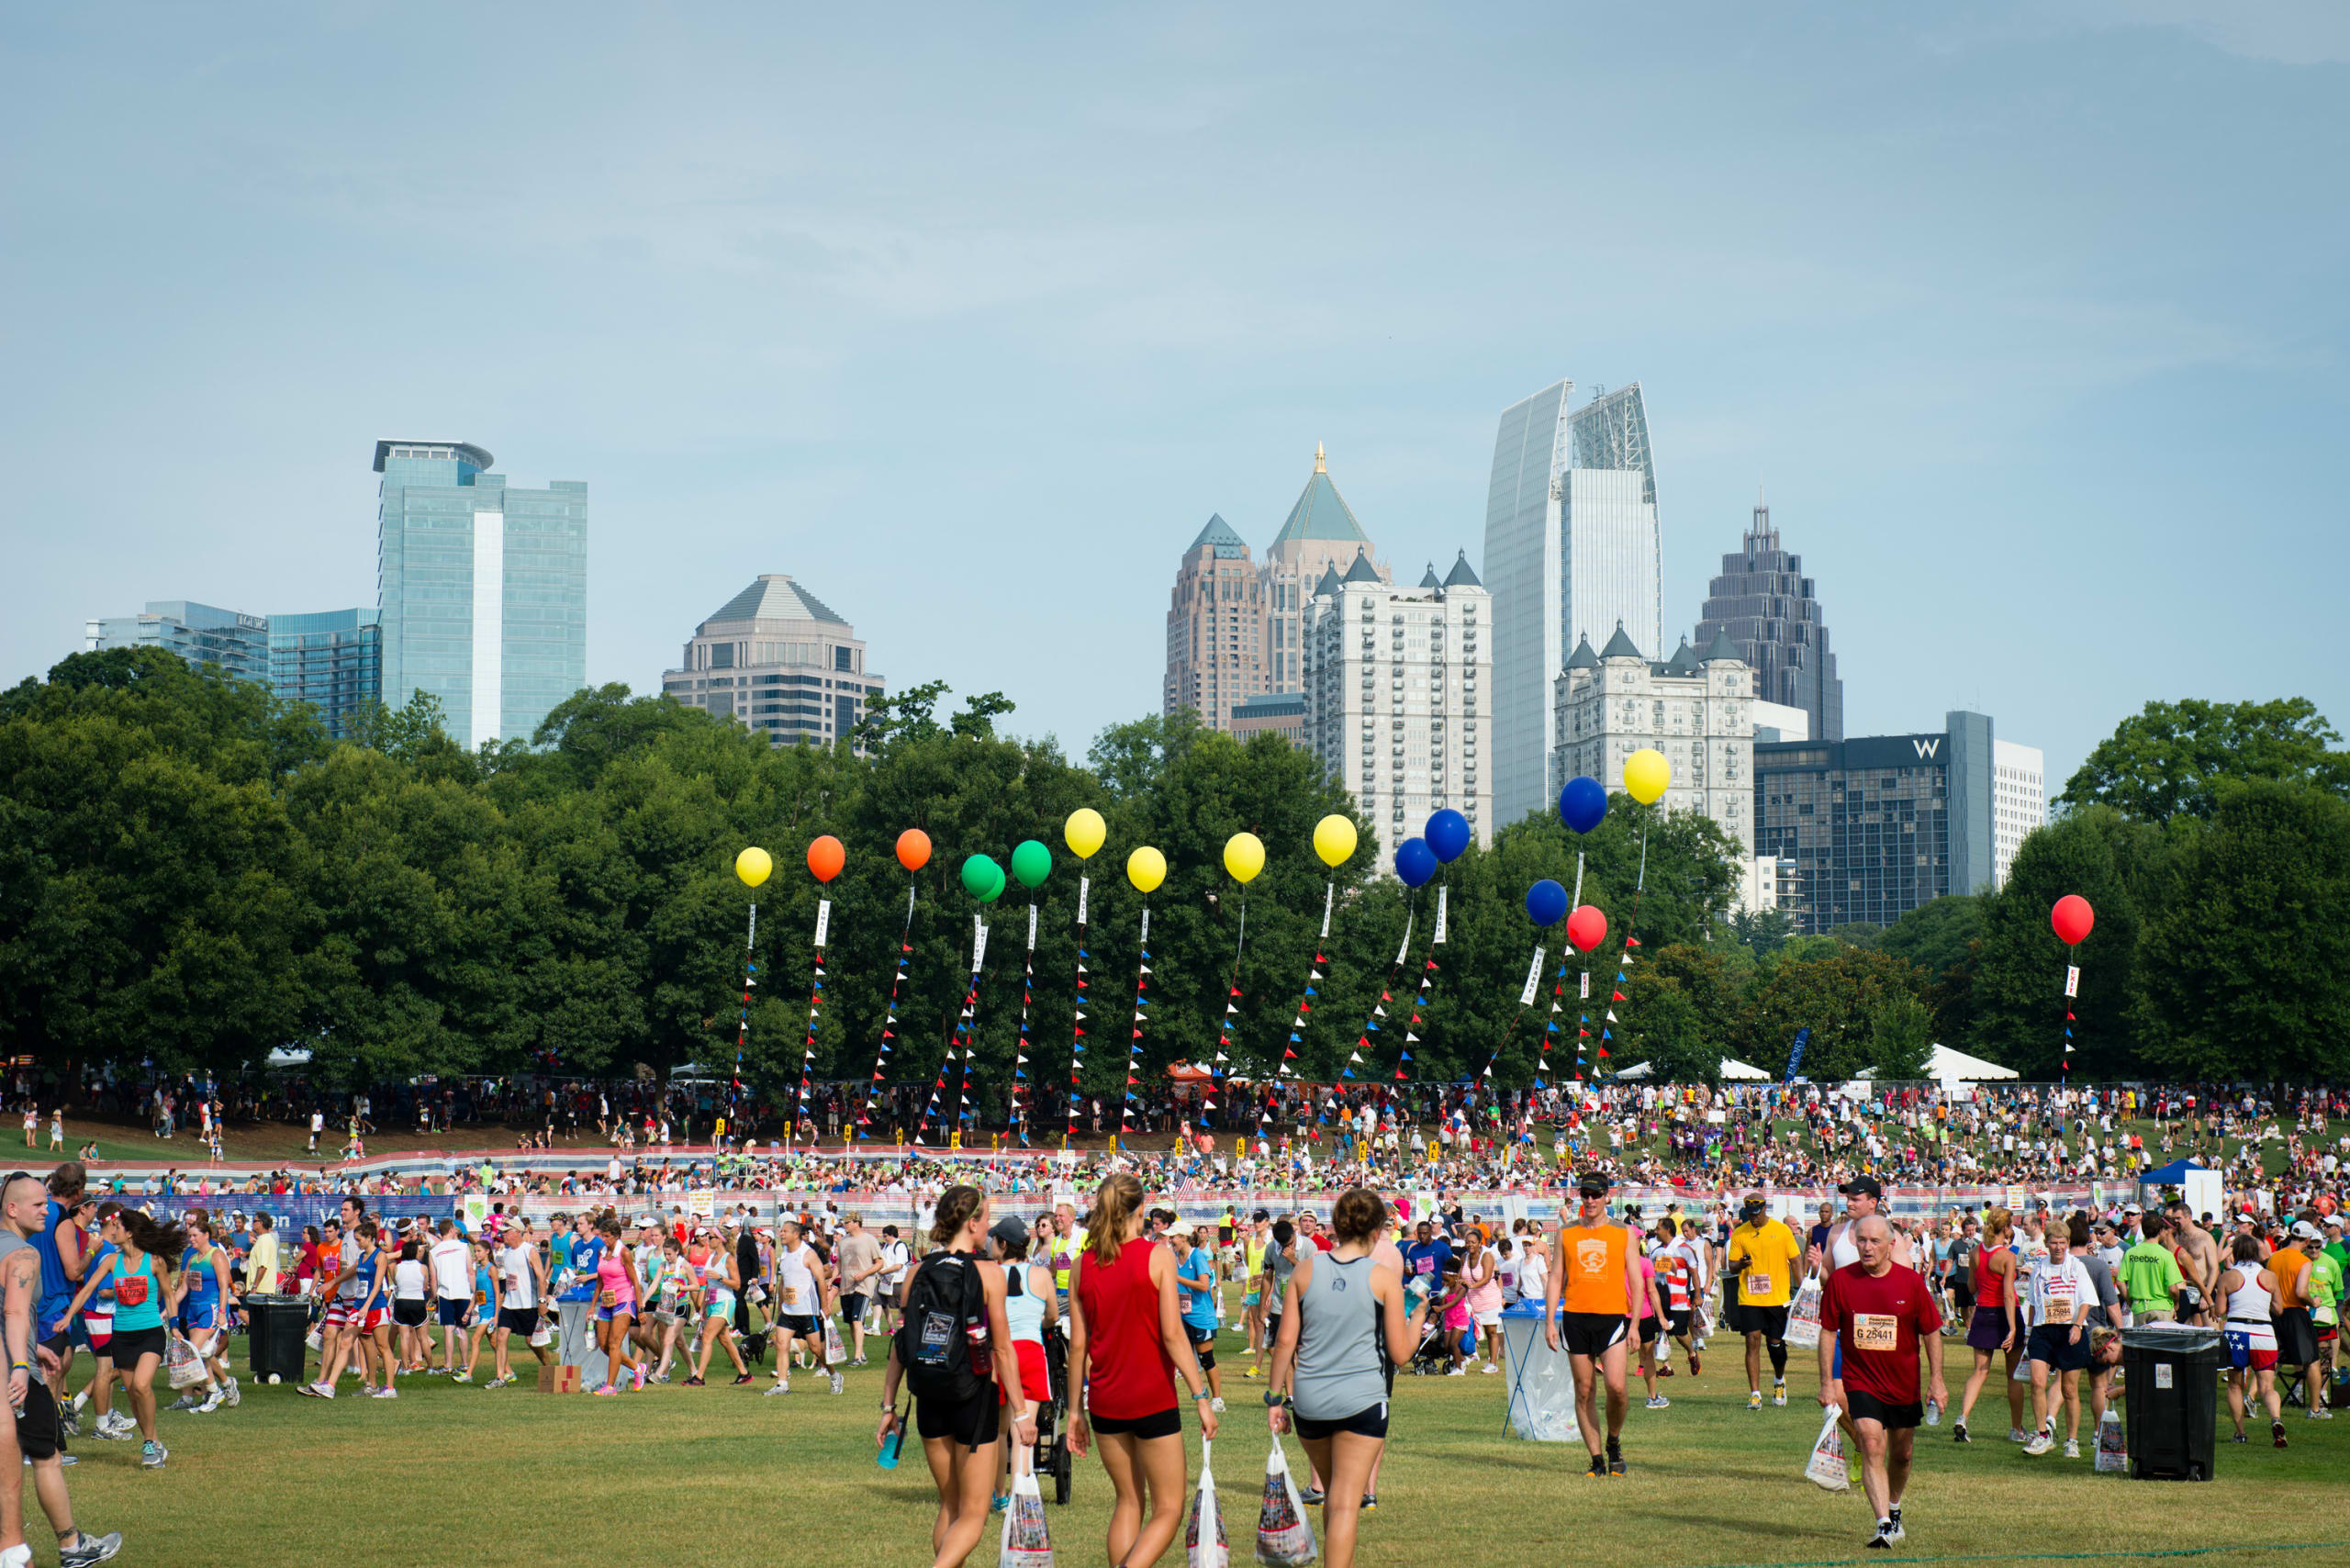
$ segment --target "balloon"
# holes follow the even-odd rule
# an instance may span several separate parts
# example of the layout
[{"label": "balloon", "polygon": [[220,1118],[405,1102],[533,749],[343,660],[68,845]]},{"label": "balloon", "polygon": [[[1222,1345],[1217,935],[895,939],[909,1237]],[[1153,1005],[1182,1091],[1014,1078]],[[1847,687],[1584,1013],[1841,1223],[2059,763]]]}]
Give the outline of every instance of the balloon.
[{"label": "balloon", "polygon": [[1064,830],[1065,843],[1080,860],[1089,858],[1102,847],[1106,839],[1106,825],[1101,814],[1091,808],[1080,808],[1068,818]]},{"label": "balloon", "polygon": [[961,881],[967,892],[981,902],[990,902],[1002,892],[1005,882],[1003,869],[987,855],[974,855],[967,858],[961,869]]},{"label": "balloon", "polygon": [[1606,790],[1595,778],[1583,775],[1572,779],[1560,793],[1558,807],[1562,820],[1573,832],[1585,835],[1595,829],[1604,818],[1606,808]]},{"label": "balloon", "polygon": [[2052,926],[2061,940],[2069,946],[2076,945],[2089,935],[2094,924],[2095,913],[2088,901],[2076,894],[2068,894],[2057,901],[2052,911]]},{"label": "balloon", "polygon": [[1546,926],[1555,924],[1568,913],[1568,895],[1566,890],[1554,879],[1545,879],[1533,883],[1526,896],[1526,906],[1528,915],[1538,925]]},{"label": "balloon", "polygon": [[901,865],[911,872],[918,871],[927,863],[932,852],[932,845],[928,835],[921,830],[910,828],[901,833],[896,843],[896,855]]},{"label": "balloon", "polygon": [[1038,840],[1031,839],[1023,842],[1013,849],[1011,858],[1011,872],[1024,887],[1032,890],[1042,884],[1049,875],[1052,864],[1049,849]]},{"label": "balloon", "polygon": [[1604,913],[1595,906],[1585,904],[1577,908],[1570,914],[1567,924],[1567,940],[1579,952],[1589,952],[1603,944],[1606,934],[1606,922]]},{"label": "balloon", "polygon": [[807,853],[807,862],[810,871],[821,882],[828,882],[837,876],[845,863],[845,850],[840,841],[832,835],[819,835],[810,844]]},{"label": "balloon", "polygon": [[1425,830],[1426,844],[1439,861],[1448,864],[1458,858],[1470,846],[1471,831],[1464,816],[1457,811],[1445,809],[1437,812],[1429,818]]},{"label": "balloon", "polygon": [[1652,804],[1664,794],[1671,782],[1671,769],[1667,758],[1652,748],[1642,748],[1626,758],[1623,770],[1625,790],[1639,804]]},{"label": "balloon", "polygon": [[1405,886],[1416,889],[1426,884],[1436,873],[1438,868],[1438,857],[1428,844],[1420,837],[1411,837],[1398,846],[1394,857],[1395,872]]},{"label": "balloon", "polygon": [[1167,868],[1164,856],[1155,848],[1146,846],[1134,850],[1127,860],[1126,870],[1129,879],[1136,889],[1146,894],[1154,890],[1163,882]]},{"label": "balloon", "polygon": [[1357,832],[1351,820],[1342,814],[1333,813],[1322,819],[1314,830],[1313,844],[1317,856],[1334,869],[1351,856],[1358,845]]},{"label": "balloon", "polygon": [[1225,846],[1223,859],[1225,869],[1237,881],[1245,885],[1261,871],[1265,858],[1265,851],[1261,841],[1252,834],[1242,832],[1232,836]]},{"label": "balloon", "polygon": [[734,864],[736,874],[743,882],[754,889],[759,886],[771,875],[772,862],[769,854],[762,848],[751,846],[739,853]]}]

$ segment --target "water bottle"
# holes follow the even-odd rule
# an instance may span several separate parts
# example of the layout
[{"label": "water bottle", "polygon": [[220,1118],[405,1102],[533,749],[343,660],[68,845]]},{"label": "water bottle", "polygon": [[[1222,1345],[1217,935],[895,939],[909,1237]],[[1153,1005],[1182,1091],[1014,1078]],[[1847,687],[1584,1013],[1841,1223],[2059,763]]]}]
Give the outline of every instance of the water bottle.
[{"label": "water bottle", "polygon": [[898,1468],[904,1432],[904,1425],[901,1419],[890,1431],[880,1446],[877,1457],[877,1463],[881,1469],[891,1470]]},{"label": "water bottle", "polygon": [[1925,1424],[1930,1427],[1937,1427],[1941,1425],[1942,1408],[1938,1401],[1929,1398],[1925,1403]]}]

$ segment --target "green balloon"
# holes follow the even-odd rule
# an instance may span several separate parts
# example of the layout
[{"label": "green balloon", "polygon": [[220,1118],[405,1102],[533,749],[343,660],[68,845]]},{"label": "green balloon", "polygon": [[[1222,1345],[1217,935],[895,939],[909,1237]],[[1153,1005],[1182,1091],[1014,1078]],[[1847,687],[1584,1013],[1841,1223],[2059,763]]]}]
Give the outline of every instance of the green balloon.
[{"label": "green balloon", "polygon": [[1051,855],[1046,846],[1033,838],[1015,846],[1011,857],[1012,874],[1026,888],[1034,890],[1047,879],[1052,868]]},{"label": "green balloon", "polygon": [[968,857],[962,868],[961,879],[967,892],[981,902],[990,902],[1002,892],[1005,879],[1002,868],[988,856],[975,855]]}]

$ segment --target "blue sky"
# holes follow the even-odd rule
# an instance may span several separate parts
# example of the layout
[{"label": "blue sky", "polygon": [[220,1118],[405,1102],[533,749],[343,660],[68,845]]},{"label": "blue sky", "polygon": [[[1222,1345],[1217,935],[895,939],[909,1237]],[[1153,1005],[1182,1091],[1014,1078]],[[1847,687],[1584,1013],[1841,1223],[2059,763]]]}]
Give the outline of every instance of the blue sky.
[{"label": "blue sky", "polygon": [[514,482],[591,485],[590,677],[651,689],[693,626],[759,571],[789,571],[854,622],[889,678],[1008,692],[1018,729],[1069,744],[1156,707],[1175,558],[1214,510],[1262,548],[1327,442],[1333,477],[1400,574],[1480,546],[1495,416],[1549,380],[1644,385],[1657,452],[1669,624],[1694,622],[1707,577],[1738,541],[1759,479],[1826,601],[1854,734],[1936,727],[1947,707],[1979,707],[2064,775],[2118,719],[2153,697],[2306,695],[2350,724],[2336,598],[2344,575],[2350,15],[2336,6],[2072,2],[2003,7],[899,8],[883,26],[826,8],[375,6],[20,9],[0,35],[5,382],[0,680],[38,673],[77,645],[83,620],[180,597],[272,613],[375,602],[373,441],[451,436],[488,445]]}]

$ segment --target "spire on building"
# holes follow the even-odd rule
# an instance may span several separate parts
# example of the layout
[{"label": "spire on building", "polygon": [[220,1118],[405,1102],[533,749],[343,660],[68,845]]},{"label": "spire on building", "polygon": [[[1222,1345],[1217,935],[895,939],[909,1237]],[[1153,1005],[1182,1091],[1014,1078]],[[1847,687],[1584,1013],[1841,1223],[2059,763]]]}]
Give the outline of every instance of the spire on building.
[{"label": "spire on building", "polygon": [[1348,583],[1380,583],[1382,580],[1371,563],[1366,553],[1359,548],[1355,560],[1347,572],[1343,580]]},{"label": "spire on building", "polygon": [[1687,639],[1684,635],[1680,641],[1676,650],[1665,666],[1665,673],[1681,677],[1697,674],[1697,664]]},{"label": "spire on building", "polygon": [[1189,549],[1194,550],[1212,545],[1218,559],[1247,559],[1248,549],[1244,540],[1217,513],[1213,515]]},{"label": "spire on building", "polygon": [[1440,589],[1443,586],[1434,573],[1432,561],[1427,566],[1423,578],[1418,586],[1423,588]]},{"label": "spire on building", "polygon": [[1578,644],[1566,662],[1565,667],[1570,670],[1597,668],[1598,658],[1592,649],[1587,635],[1579,639]]},{"label": "spire on building", "polygon": [[1319,474],[1326,474],[1326,453],[1323,443],[1317,440],[1315,462],[1315,473]]},{"label": "spire on building", "polygon": [[1730,643],[1726,628],[1718,628],[1712,640],[1698,658],[1700,665],[1724,660],[1742,660],[1738,649]]},{"label": "spire on building", "polygon": [[1314,590],[1314,596],[1318,598],[1338,592],[1343,583],[1334,566],[1326,565],[1323,576],[1317,582]]},{"label": "spire on building", "polygon": [[1624,657],[1640,659],[1644,657],[1627,633],[1619,619],[1612,636],[1601,651],[1599,657],[1604,660]]},{"label": "spire on building", "polygon": [[1464,548],[1460,552],[1455,564],[1445,578],[1442,586],[1446,588],[1472,587],[1483,588],[1483,584],[1467,561]]}]

